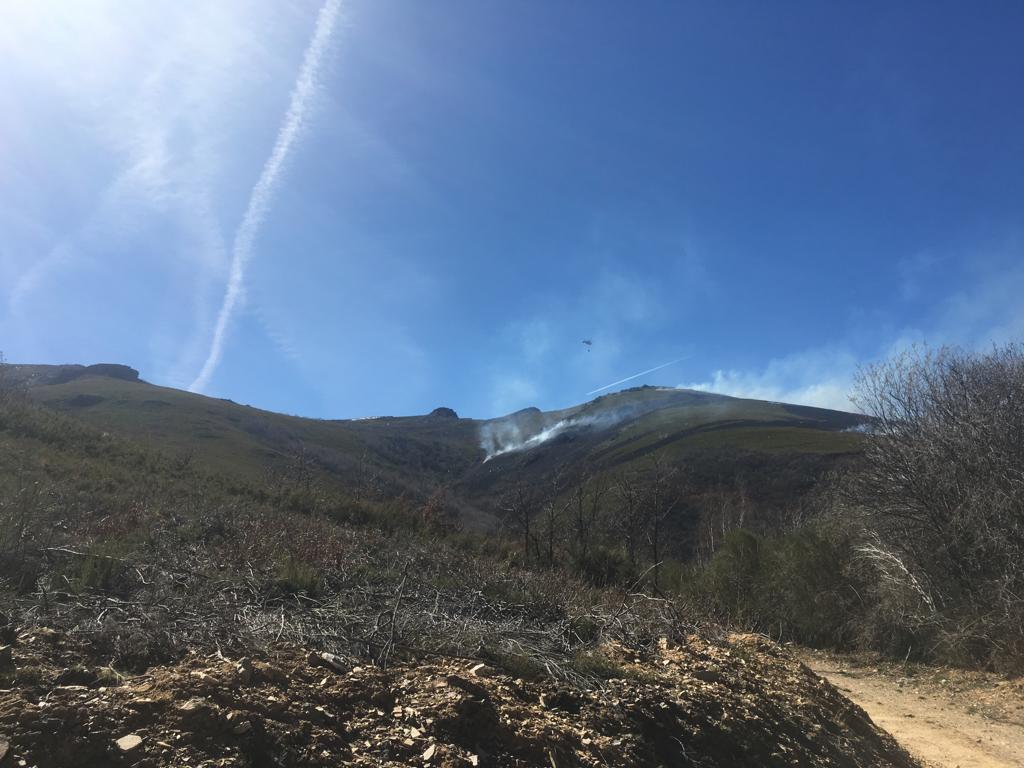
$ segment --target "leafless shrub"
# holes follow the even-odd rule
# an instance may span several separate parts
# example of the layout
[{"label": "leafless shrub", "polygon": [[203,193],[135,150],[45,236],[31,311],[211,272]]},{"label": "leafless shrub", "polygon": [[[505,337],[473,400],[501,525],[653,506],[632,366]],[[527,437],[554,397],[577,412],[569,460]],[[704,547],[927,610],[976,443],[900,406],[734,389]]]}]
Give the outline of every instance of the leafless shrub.
[{"label": "leafless shrub", "polygon": [[952,348],[913,350],[863,372],[858,381],[855,403],[874,420],[866,433],[865,462],[846,486],[845,500],[849,507],[863,512],[875,540],[863,546],[862,554],[877,566],[883,580],[901,583],[920,597],[914,620],[924,622],[934,618],[941,629],[932,641],[954,660],[973,661],[999,658],[1005,649],[1022,647],[1024,619],[1024,349],[1012,343],[979,355]]}]

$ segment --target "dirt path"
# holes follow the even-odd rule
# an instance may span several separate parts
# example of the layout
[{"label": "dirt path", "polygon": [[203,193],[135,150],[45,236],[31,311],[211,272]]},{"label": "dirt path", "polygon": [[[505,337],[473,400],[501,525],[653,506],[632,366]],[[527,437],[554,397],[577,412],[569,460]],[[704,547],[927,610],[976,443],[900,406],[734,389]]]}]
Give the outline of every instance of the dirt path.
[{"label": "dirt path", "polygon": [[802,660],[818,674],[824,677],[865,710],[876,724],[890,733],[907,749],[930,766],[937,768],[1024,768],[1024,699],[1018,687],[991,679],[979,684],[977,675],[969,681],[940,678],[941,672],[911,677],[901,676],[893,671],[853,663],[841,657],[814,654],[802,656]]}]

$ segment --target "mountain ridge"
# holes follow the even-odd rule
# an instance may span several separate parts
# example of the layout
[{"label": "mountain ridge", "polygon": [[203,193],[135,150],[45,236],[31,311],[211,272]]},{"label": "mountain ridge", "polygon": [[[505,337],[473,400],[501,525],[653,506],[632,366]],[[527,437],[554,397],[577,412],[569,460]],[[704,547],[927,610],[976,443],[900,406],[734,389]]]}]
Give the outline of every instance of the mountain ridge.
[{"label": "mountain ridge", "polygon": [[[491,419],[460,418],[451,408],[440,407],[427,414],[356,419],[318,419],[278,413],[146,382],[134,368],[114,364],[53,366],[8,364],[8,376],[25,387],[35,402],[165,452],[195,458],[217,471],[255,479],[301,461],[324,485],[358,495],[403,496],[424,501],[439,489],[446,489],[460,517],[474,528],[500,525],[500,500],[517,482],[545,486],[558,475],[574,482],[590,476],[616,477],[655,461],[702,467],[713,461],[717,469],[704,471],[706,482],[733,483],[733,475],[784,471],[794,466],[813,465],[812,474],[860,450],[860,436],[852,430],[866,421],[861,415],[805,406],[746,399],[693,390],[651,386],[629,388],[560,410],[546,411],[531,407]],[[755,469],[730,468],[743,462]]]}]

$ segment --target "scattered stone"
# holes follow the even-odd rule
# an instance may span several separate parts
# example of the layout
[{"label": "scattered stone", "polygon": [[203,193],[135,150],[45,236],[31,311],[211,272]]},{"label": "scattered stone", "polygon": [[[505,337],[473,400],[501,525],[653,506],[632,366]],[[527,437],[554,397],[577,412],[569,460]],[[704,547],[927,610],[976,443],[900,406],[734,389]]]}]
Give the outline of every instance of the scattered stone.
[{"label": "scattered stone", "polygon": [[332,653],[326,652],[311,652],[307,657],[308,664],[315,666],[326,667],[340,673],[345,673],[356,670],[351,668],[346,662],[344,658]]},{"label": "scattered stone", "polygon": [[200,698],[193,698],[178,706],[179,711],[185,713],[190,713],[209,710],[209,704]]},{"label": "scattered stone", "polygon": [[137,734],[129,734],[116,740],[115,744],[120,751],[124,753],[128,753],[133,751],[139,747],[143,742],[142,737]]},{"label": "scattered stone", "polygon": [[97,679],[96,672],[82,665],[76,665],[63,670],[57,677],[55,681],[57,685],[64,686],[90,686],[96,683]]},{"label": "scattered stone", "polygon": [[477,677],[489,677],[494,676],[495,670],[484,663],[478,663],[469,670],[471,674]]},{"label": "scattered stone", "polygon": [[270,683],[278,687],[285,688],[289,682],[289,676],[285,671],[276,666],[269,664],[255,661],[252,665],[255,677],[260,680]]},{"label": "scattered stone", "polygon": [[548,709],[558,710],[575,714],[580,712],[581,708],[581,700],[579,696],[572,692],[566,689],[560,689],[553,692],[548,692],[540,695],[540,701],[541,705]]},{"label": "scattered stone", "polygon": [[193,731],[212,730],[217,728],[219,713],[216,706],[202,698],[197,697],[188,700],[176,708],[180,717],[182,725],[186,728]]},{"label": "scattered stone", "polygon": [[39,638],[53,644],[56,644],[60,637],[60,633],[55,629],[48,627],[39,627],[34,630],[34,635]]},{"label": "scattered stone", "polygon": [[252,683],[253,677],[253,668],[251,659],[244,657],[236,663],[235,670],[239,683],[243,685],[248,685]]},{"label": "scattered stone", "polygon": [[424,761],[428,761],[432,760],[435,755],[436,751],[436,744],[432,744],[422,753],[422,758]]},{"label": "scattered stone", "polygon": [[697,669],[692,671],[692,676],[703,682],[717,684],[722,683],[724,679],[722,675],[714,670],[702,669]]}]

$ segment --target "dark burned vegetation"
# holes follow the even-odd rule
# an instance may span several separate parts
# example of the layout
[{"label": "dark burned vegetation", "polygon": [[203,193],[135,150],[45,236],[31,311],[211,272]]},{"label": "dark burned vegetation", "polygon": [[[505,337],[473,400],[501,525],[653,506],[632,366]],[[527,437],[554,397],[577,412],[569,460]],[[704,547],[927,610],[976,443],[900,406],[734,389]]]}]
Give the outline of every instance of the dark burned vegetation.
[{"label": "dark burned vegetation", "polygon": [[[207,470],[194,454],[153,451],[29,402],[21,383],[1,367],[0,431],[3,492],[0,501],[0,569],[15,611],[92,633],[109,658],[144,665],[146,642],[162,657],[189,647],[243,646],[288,639],[382,662],[408,652],[449,653],[502,661],[580,682],[600,678],[574,669],[574,658],[609,639],[644,647],[707,620],[816,646],[872,649],[901,657],[1019,669],[1022,659],[1024,398],[1021,350],[1011,345],[980,356],[949,350],[909,354],[863,373],[857,403],[872,421],[858,438],[863,454],[767,451],[728,445],[677,448],[611,467],[581,459],[554,464],[540,449],[506,461],[490,502],[504,529],[494,536],[466,526],[466,488],[429,481],[420,495],[383,482],[372,456],[347,457],[356,478],[344,487],[325,479],[323,453],[296,440],[283,443],[272,468],[256,478]],[[425,417],[408,427],[428,436],[456,418]]]},{"label": "dark burned vegetation", "polygon": [[503,542],[458,533],[441,497],[422,503],[399,499],[356,500],[320,487],[300,454],[258,484],[205,473],[190,459],[146,451],[12,394],[0,410],[0,467],[4,484],[0,506],[0,575],[9,622],[59,627],[84,640],[95,661],[135,672],[201,648],[242,654],[283,641],[382,664],[420,654],[486,659],[588,685],[601,679],[586,659],[600,641],[616,639],[639,649],[651,647],[659,636],[677,637],[694,627],[680,620],[671,602],[598,590],[579,579],[521,567]]}]

